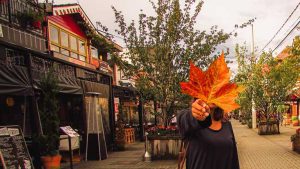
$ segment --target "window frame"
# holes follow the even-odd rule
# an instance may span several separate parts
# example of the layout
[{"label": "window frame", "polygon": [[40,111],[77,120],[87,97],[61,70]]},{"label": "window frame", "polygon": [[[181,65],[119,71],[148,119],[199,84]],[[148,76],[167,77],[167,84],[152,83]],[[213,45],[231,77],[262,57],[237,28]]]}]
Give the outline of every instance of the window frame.
[{"label": "window frame", "polygon": [[[51,31],[49,31],[50,50],[53,51],[51,45],[55,46],[59,48],[59,53],[60,53],[63,55],[67,56],[71,58],[79,60],[85,62],[88,60],[88,52],[87,39],[85,39],[75,34],[53,22],[49,21],[49,24],[50,30],[52,26],[58,30],[58,43],[52,41],[51,36]],[[61,32],[63,32],[67,34],[68,36],[68,47],[63,46],[61,42]],[[76,40],[77,50],[72,49],[71,46],[71,36],[73,36]],[[79,41],[82,41],[84,44],[84,53],[80,52],[79,47]],[[61,48],[62,49],[67,50],[69,51],[69,55],[66,55],[61,53]],[[71,54],[72,52],[77,54],[77,57],[75,58],[71,56]],[[85,61],[83,61],[81,58],[80,60],[80,56],[84,56],[85,57]]]}]

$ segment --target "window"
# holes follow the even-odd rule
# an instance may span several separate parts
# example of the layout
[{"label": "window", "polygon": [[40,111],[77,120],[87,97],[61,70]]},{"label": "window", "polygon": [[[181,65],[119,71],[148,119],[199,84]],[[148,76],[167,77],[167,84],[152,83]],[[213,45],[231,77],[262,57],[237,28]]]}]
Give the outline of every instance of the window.
[{"label": "window", "polygon": [[50,46],[51,50],[62,54],[82,61],[86,61],[86,43],[85,39],[82,39],[74,34],[63,29],[50,23],[50,33],[49,31],[50,37],[50,42],[51,42]]},{"label": "window", "polygon": [[67,47],[68,49],[69,45],[69,40],[68,35],[65,31],[61,31],[61,44],[63,47]]},{"label": "window", "polygon": [[60,52],[60,48],[54,45],[51,45],[51,50],[56,52]]},{"label": "window", "polygon": [[58,29],[56,27],[52,26],[50,26],[50,36],[51,42],[58,43],[59,43],[59,34],[58,36],[59,32]]},{"label": "window", "polygon": [[70,39],[70,48],[73,50],[77,51],[77,39],[73,36],[71,34]]},{"label": "window", "polygon": [[79,46],[79,53],[81,54],[85,54],[85,42],[81,40],[78,40]]},{"label": "window", "polygon": [[98,51],[95,47],[91,46],[91,56],[96,59],[99,59],[98,52]]}]

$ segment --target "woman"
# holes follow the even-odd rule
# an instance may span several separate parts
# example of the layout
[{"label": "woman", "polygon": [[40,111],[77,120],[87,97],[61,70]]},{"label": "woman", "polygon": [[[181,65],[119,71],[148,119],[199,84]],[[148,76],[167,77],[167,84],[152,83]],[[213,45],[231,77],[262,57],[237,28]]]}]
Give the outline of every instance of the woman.
[{"label": "woman", "polygon": [[187,110],[182,112],[178,117],[178,124],[180,132],[185,140],[189,141],[189,147],[187,148],[186,163],[186,168],[189,169],[239,169],[239,165],[236,144],[230,121],[223,121],[223,110],[215,106],[209,106],[202,101],[198,99],[192,105],[192,110]]}]

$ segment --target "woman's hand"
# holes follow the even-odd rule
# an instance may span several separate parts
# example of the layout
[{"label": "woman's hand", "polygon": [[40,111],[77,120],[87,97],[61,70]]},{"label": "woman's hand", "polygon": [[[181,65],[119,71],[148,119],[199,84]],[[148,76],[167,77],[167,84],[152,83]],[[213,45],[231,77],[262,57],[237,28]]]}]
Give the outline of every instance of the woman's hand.
[{"label": "woman's hand", "polygon": [[210,109],[210,108],[206,103],[199,99],[197,99],[197,100],[193,102],[192,107],[192,116],[198,120],[200,121],[204,121],[205,120],[208,115],[209,117]]}]

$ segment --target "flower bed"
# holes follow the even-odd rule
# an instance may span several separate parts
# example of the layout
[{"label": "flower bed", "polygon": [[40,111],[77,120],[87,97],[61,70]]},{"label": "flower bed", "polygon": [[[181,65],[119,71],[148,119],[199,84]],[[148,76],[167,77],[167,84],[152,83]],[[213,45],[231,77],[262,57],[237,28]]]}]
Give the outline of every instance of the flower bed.
[{"label": "flower bed", "polygon": [[160,160],[177,159],[180,147],[181,142],[181,138],[179,135],[178,129],[174,126],[169,126],[167,127],[152,127],[147,130],[148,134],[148,139],[147,146],[147,150],[151,155],[152,160]]}]

